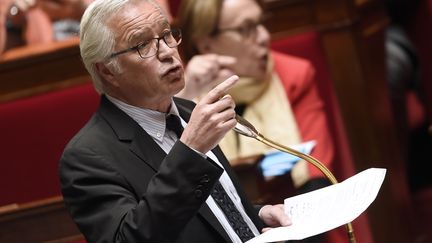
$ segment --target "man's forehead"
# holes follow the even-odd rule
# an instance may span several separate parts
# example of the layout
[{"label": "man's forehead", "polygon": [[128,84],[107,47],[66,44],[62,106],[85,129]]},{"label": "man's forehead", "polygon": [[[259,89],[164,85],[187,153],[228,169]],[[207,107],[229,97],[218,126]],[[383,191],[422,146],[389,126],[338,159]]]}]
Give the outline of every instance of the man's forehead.
[{"label": "man's forehead", "polygon": [[130,18],[135,18],[136,16],[140,16],[144,18],[152,18],[150,17],[157,18],[165,18],[168,23],[168,19],[165,14],[159,6],[155,3],[147,1],[131,1],[123,7],[122,12],[121,10],[119,14],[116,14],[117,17],[123,17],[127,19]]},{"label": "man's forehead", "polygon": [[146,1],[132,3],[125,6],[119,14],[115,15],[115,17],[111,19],[111,26],[113,26],[116,31],[114,32],[123,37],[120,39],[130,40],[133,36],[146,34],[147,33],[157,32],[161,29],[169,28],[169,23],[166,17],[157,6],[151,3]]}]

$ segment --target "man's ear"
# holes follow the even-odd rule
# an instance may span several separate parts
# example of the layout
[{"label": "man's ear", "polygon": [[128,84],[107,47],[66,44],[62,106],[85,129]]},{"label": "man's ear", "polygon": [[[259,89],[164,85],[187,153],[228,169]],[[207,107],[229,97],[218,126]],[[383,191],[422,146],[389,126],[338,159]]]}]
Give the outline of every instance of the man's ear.
[{"label": "man's ear", "polygon": [[113,73],[109,67],[104,63],[100,62],[95,64],[96,68],[97,71],[102,78],[102,82],[107,82],[108,84],[113,86],[117,86],[117,81],[115,78]]}]

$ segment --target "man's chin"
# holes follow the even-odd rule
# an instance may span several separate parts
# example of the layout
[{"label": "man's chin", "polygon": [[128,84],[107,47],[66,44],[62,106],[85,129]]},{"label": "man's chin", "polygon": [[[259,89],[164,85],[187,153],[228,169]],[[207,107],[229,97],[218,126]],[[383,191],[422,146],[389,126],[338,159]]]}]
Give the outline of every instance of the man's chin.
[{"label": "man's chin", "polygon": [[176,80],[174,80],[172,84],[176,86],[172,88],[174,89],[174,93],[173,91],[174,94],[172,95],[177,95],[179,92],[183,90],[185,86],[185,82],[183,78]]}]

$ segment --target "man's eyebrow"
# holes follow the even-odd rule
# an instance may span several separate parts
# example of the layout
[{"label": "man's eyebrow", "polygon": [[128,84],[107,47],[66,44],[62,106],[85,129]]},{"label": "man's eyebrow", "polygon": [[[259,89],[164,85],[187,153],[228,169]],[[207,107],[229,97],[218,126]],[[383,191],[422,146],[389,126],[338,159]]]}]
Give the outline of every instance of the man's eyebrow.
[{"label": "man's eyebrow", "polygon": [[144,42],[146,38],[151,38],[152,36],[152,29],[149,27],[143,27],[132,34],[128,39],[128,43],[132,44],[136,44],[142,42],[143,40]]},{"label": "man's eyebrow", "polygon": [[[149,39],[153,38],[153,30],[150,26],[146,26],[134,32],[127,40],[129,44],[138,44]],[[171,29],[169,22],[165,21],[161,24],[161,32],[164,32]]]}]

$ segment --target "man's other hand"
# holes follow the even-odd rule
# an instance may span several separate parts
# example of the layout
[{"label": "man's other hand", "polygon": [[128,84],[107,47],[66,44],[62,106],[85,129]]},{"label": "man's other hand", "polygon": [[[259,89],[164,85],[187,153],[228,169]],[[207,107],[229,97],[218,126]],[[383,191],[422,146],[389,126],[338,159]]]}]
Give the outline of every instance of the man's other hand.
[{"label": "man's other hand", "polygon": [[264,223],[268,226],[271,226],[263,229],[262,231],[264,232],[272,228],[273,227],[279,227],[283,226],[283,227],[291,225],[291,221],[289,217],[285,214],[284,209],[284,205],[283,204],[279,204],[275,205],[266,205],[262,208],[261,209],[259,213],[259,216]]}]

